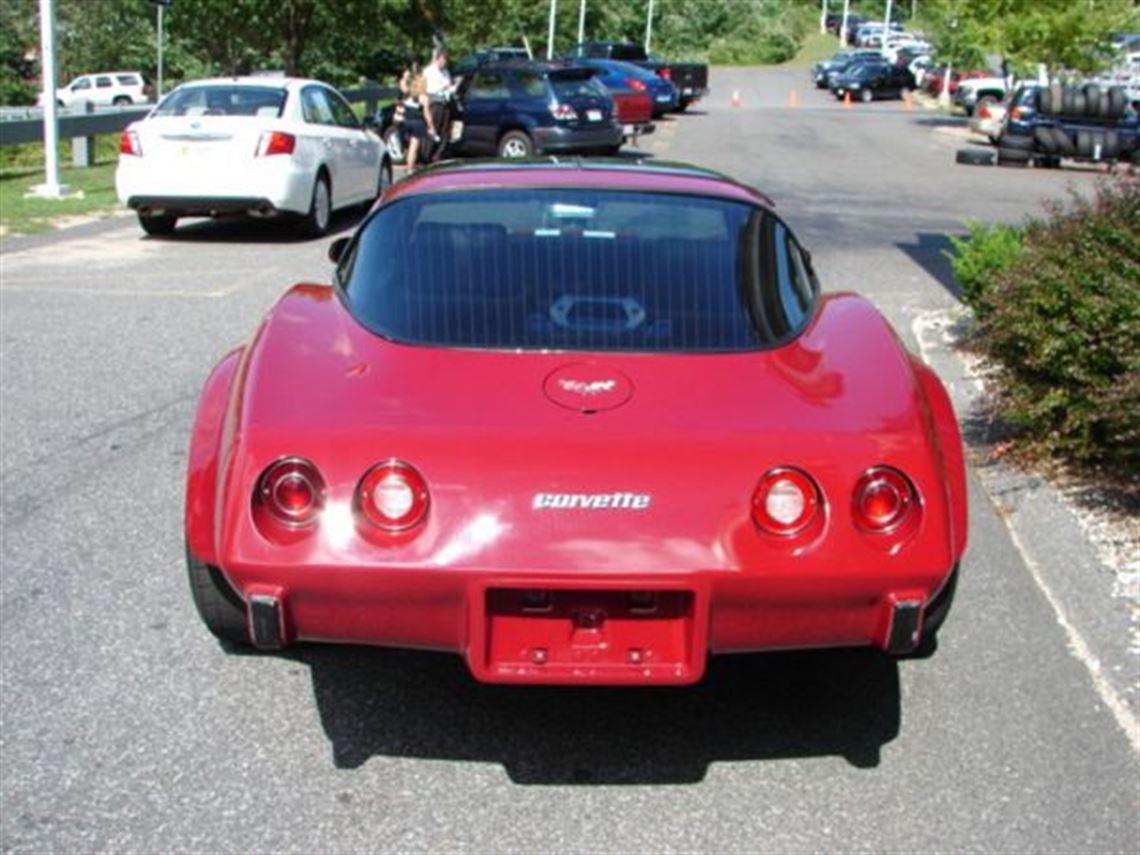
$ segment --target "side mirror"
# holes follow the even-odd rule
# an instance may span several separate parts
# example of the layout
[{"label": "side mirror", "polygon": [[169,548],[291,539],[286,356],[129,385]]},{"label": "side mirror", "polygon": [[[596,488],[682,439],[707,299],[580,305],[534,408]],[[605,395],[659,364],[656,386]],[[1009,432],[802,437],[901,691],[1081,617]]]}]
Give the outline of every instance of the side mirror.
[{"label": "side mirror", "polygon": [[339,237],[330,244],[328,251],[328,258],[334,264],[339,264],[351,239],[350,237]]}]

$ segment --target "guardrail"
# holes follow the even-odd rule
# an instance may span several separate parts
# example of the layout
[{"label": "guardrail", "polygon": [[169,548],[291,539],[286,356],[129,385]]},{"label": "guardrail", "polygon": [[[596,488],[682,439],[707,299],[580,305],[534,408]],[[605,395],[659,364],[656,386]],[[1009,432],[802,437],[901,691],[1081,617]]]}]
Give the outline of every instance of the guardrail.
[{"label": "guardrail", "polygon": [[[91,166],[94,150],[94,136],[120,132],[132,122],[147,115],[153,108],[153,103],[141,106],[94,108],[88,102],[83,111],[61,108],[59,114],[59,138],[72,138],[73,165]],[[0,146],[43,141],[42,107],[23,108],[0,108]],[[364,103],[366,115],[376,113],[379,101],[397,97],[397,90],[391,87],[382,87],[376,83],[341,91],[350,104]]]}]

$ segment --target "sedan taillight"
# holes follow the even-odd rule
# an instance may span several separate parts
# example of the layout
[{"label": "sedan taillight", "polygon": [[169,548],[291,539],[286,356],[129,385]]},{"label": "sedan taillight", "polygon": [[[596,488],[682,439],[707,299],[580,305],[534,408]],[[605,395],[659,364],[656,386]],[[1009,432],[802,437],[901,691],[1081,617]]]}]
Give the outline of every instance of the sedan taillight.
[{"label": "sedan taillight", "polygon": [[264,132],[260,137],[256,153],[257,157],[285,154],[283,155],[293,154],[297,140],[294,135],[278,131]]},{"label": "sedan taillight", "polygon": [[121,133],[119,152],[124,155],[138,156],[142,157],[142,149],[137,132],[129,130],[125,130]]},{"label": "sedan taillight", "polygon": [[575,109],[570,104],[555,103],[551,108],[551,113],[556,120],[565,121],[573,121],[578,119],[578,115]]},{"label": "sedan taillight", "polygon": [[784,537],[794,536],[806,530],[816,517],[822,503],[819,490],[814,481],[803,471],[789,467],[780,467],[767,471],[754,492],[752,502],[752,517],[757,526],[766,533]]},{"label": "sedan taillight", "polygon": [[394,533],[404,531],[417,525],[425,518],[430,502],[426,481],[414,467],[400,460],[392,459],[376,465],[365,474],[358,487],[355,502],[358,513],[370,524],[384,531]]},{"label": "sedan taillight", "polygon": [[626,82],[629,87],[635,91],[640,92],[644,92],[647,88],[644,82],[635,78],[627,78]]}]

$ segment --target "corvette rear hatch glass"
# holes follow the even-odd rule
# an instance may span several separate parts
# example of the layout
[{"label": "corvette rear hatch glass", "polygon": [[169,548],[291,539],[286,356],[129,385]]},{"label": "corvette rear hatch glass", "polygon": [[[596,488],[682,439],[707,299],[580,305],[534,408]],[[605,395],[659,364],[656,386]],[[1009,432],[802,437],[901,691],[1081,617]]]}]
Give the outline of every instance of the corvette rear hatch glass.
[{"label": "corvette rear hatch glass", "polygon": [[382,336],[405,343],[479,348],[657,352],[714,352],[754,350],[779,345],[799,334],[811,316],[818,288],[791,234],[777,217],[760,207],[708,197],[576,188],[530,188],[465,191],[408,197],[380,210],[366,223],[337,273],[349,308],[364,325]]}]

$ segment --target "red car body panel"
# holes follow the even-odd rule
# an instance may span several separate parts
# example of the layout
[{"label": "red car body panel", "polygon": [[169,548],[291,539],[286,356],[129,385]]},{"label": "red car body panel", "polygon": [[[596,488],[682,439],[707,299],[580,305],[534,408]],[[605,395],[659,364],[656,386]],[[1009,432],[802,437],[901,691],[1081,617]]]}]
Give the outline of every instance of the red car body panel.
[{"label": "red car body panel", "polygon": [[[908,354],[875,308],[853,294],[823,297],[806,332],[790,344],[769,351],[717,354],[522,352],[403,345],[363,329],[330,286],[300,284],[281,298],[247,346],[226,356],[207,381],[192,434],[186,504],[187,547],[198,559],[219,569],[242,599],[265,594],[281,604],[283,639],[405,646],[459,652],[479,680],[502,682],[646,684],[694,682],[702,676],[707,653],[828,646],[887,645],[893,611],[901,601],[929,603],[946,584],[966,545],[966,486],[958,424],[938,377]],[[430,507],[423,525],[393,536],[371,528],[352,513],[356,487],[370,466],[394,456],[415,466],[430,486]],[[291,532],[257,517],[252,499],[260,475],[275,459],[302,456],[316,465],[328,489],[323,515],[310,530]],[[787,539],[763,533],[751,519],[751,499],[761,475],[777,466],[795,466],[813,476],[822,493],[823,513],[805,533]],[[906,473],[922,498],[911,525],[889,535],[866,535],[853,523],[853,487],[867,468],[885,463]],[[721,195],[757,203],[759,194],[728,182],[693,177],[549,170],[542,186],[584,182]],[[609,409],[581,411],[551,398],[546,380],[555,372],[621,378],[624,399]],[[408,193],[536,180],[507,171],[432,174],[394,186],[385,202]],[[538,495],[650,496],[649,507],[598,507],[544,508]],[[554,592],[550,602],[526,603],[524,591]]]}]

